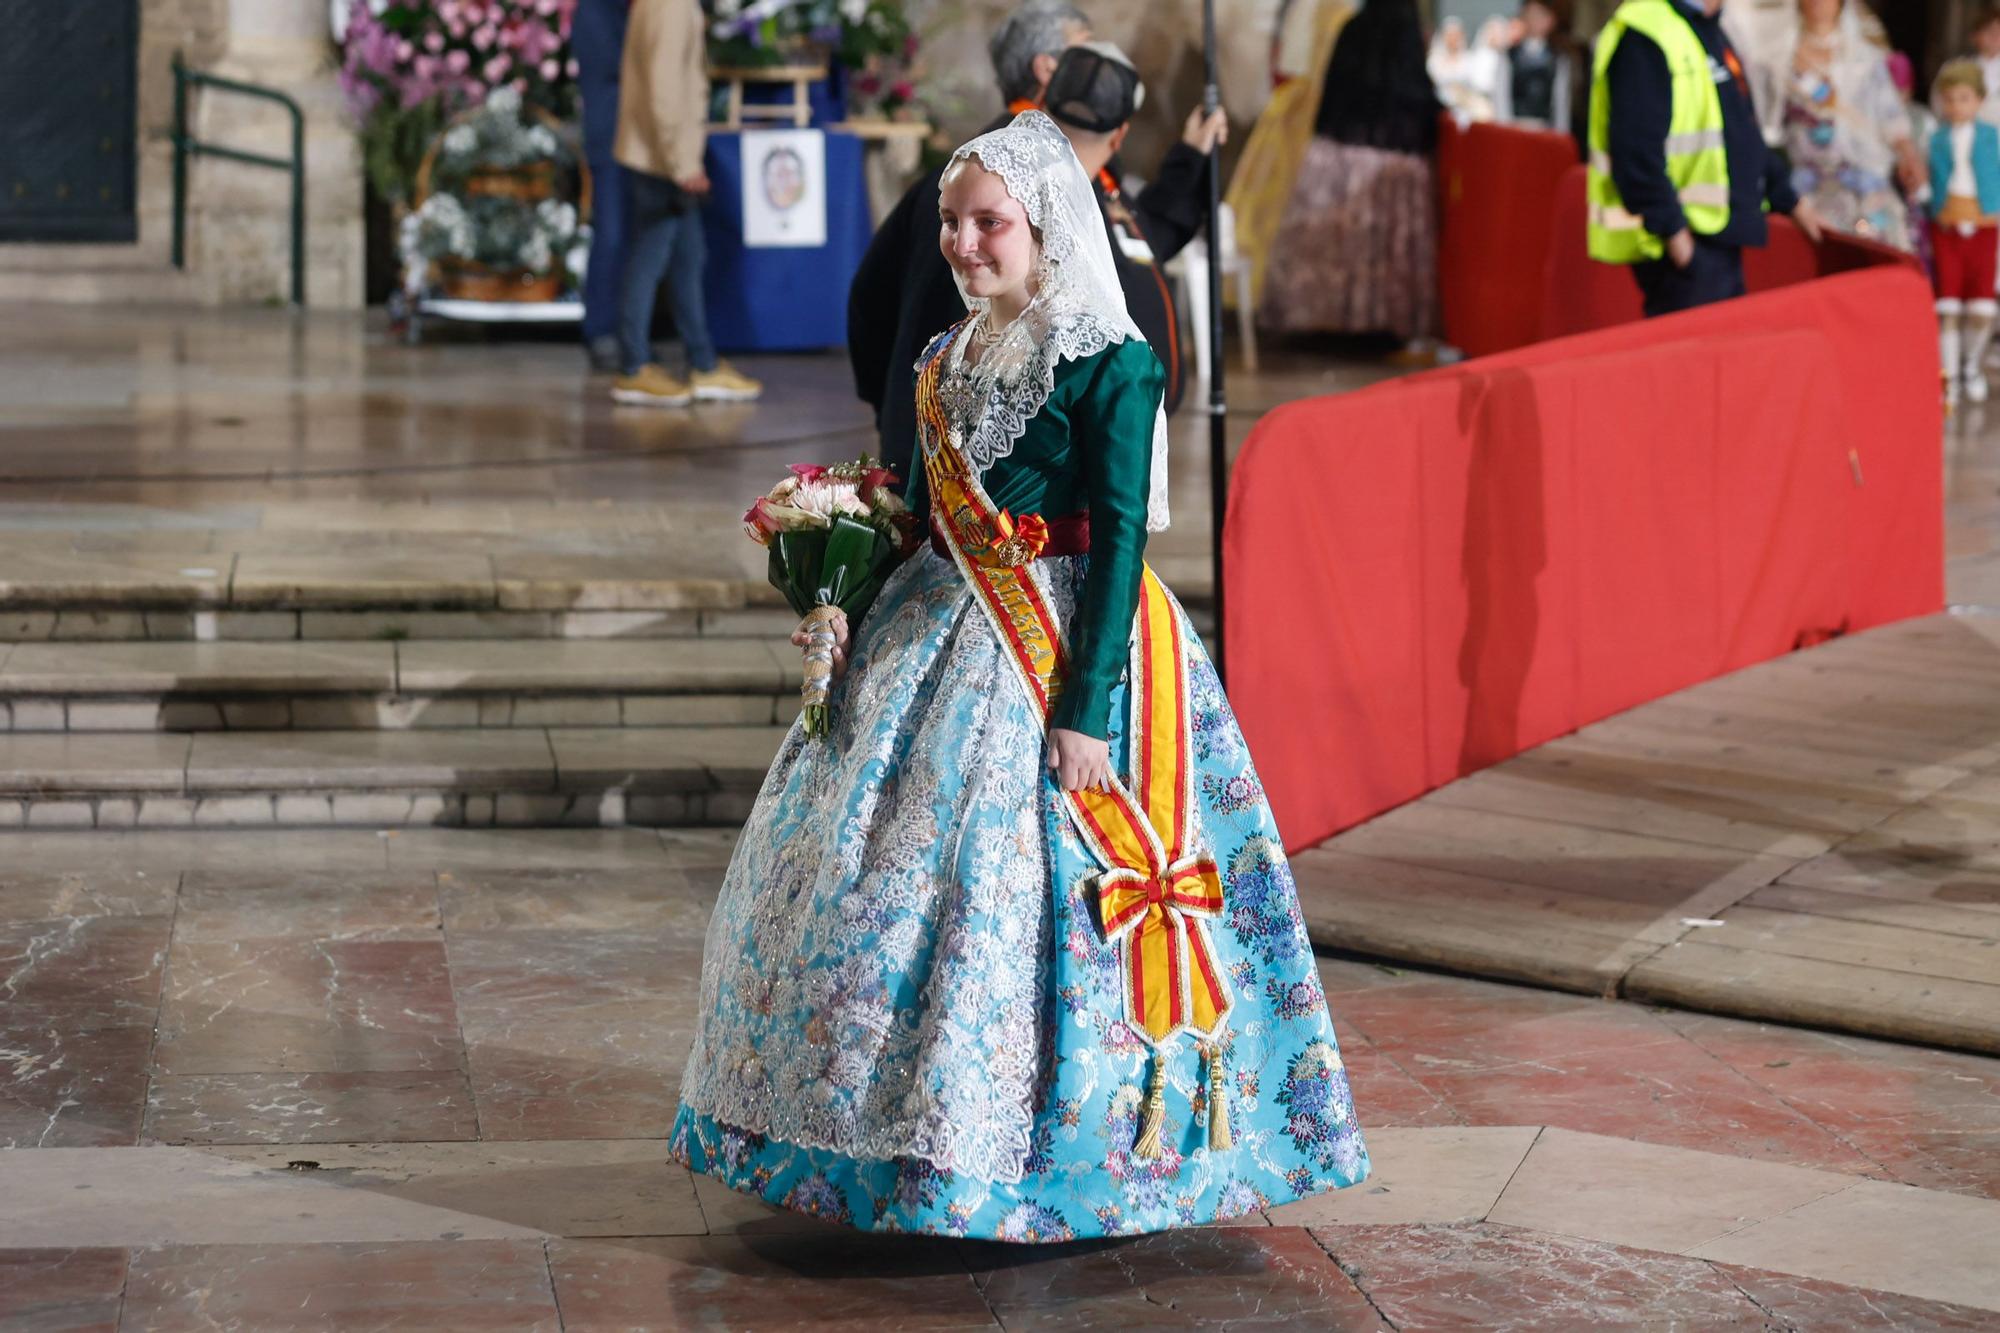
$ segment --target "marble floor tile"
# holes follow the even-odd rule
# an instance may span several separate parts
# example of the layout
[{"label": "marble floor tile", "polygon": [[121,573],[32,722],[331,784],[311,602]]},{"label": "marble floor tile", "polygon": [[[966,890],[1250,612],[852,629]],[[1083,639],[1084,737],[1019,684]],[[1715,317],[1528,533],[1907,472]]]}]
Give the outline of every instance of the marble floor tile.
[{"label": "marble floor tile", "polygon": [[1920,1190],[1897,1184],[1862,1179],[1842,1191],[1718,1238],[1691,1252],[1718,1262],[1829,1280],[1936,1301],[1972,1305],[2000,1314],[2000,1267],[1993,1258],[2000,1250],[2000,1201]]},{"label": "marble floor tile", "polygon": [[[571,1141],[383,1144],[373,1143],[316,1145],[309,1155],[318,1165],[306,1178],[372,1198],[397,1200],[550,1235],[583,1237],[699,1235],[707,1231],[691,1174],[668,1158],[661,1140],[579,1140]],[[286,1165],[300,1156],[294,1147],[229,1147],[203,1150],[236,1162],[299,1178]]]},{"label": "marble floor tile", "polygon": [[1592,1238],[1616,1245],[1685,1253],[1716,1239],[1838,1193],[1854,1182],[1838,1173],[1753,1161],[1716,1152],[1701,1152],[1549,1127],[1543,1129],[1487,1216],[1494,1223],[1536,1231]]},{"label": "marble floor tile", "polygon": [[389,858],[380,833],[360,830],[210,831],[172,830],[20,832],[4,835],[9,868],[17,872],[130,871],[172,875],[187,869],[224,869],[381,870]]},{"label": "marble floor tile", "polygon": [[458,1071],[465,1059],[443,941],[432,939],[214,938],[175,942],[170,958],[155,1058],[157,1072],[174,1075],[237,1074],[256,1072]]},{"label": "marble floor tile", "polygon": [[1313,1227],[1327,1224],[1430,1223],[1476,1222],[1486,1219],[1542,1131],[1536,1126],[1405,1129],[1372,1126],[1364,1131],[1372,1167],[1368,1179],[1350,1188],[1293,1202],[1267,1210],[1272,1225]]},{"label": "marble floor tile", "polygon": [[0,925],[0,996],[7,1006],[54,1012],[71,1032],[104,1027],[151,1025],[160,1007],[161,977],[172,920],[171,916],[93,916],[70,920],[14,921]]},{"label": "marble floor tile", "polygon": [[555,869],[627,870],[649,865],[668,866],[674,862],[654,830],[631,828],[589,829],[452,829],[422,828],[392,830],[382,843],[387,863],[397,869],[457,870],[550,868]]},{"label": "marble floor tile", "polygon": [[1241,1327],[1335,1331],[1387,1328],[1366,1298],[1308,1231],[1299,1227],[1245,1226],[1196,1229],[1133,1238],[1038,1247],[966,1242],[961,1246],[988,1305],[1006,1328],[1118,1328]]},{"label": "marble floor tile", "polygon": [[175,929],[175,942],[202,942],[290,937],[318,940],[435,940],[441,923],[436,875],[425,871],[385,872],[274,870],[264,871],[190,871],[183,880]]},{"label": "marble floor tile", "polygon": [[163,1333],[237,1329],[274,1333],[314,1330],[390,1329],[442,1333],[554,1333],[561,1328],[542,1242],[535,1240],[467,1240],[430,1243],[200,1246],[170,1247],[135,1252],[125,1296],[125,1327]]},{"label": "marble floor tile", "polygon": [[146,1141],[173,1144],[214,1144],[444,1141],[477,1139],[478,1124],[465,1075],[455,1070],[157,1075],[153,1081],[144,1131]]},{"label": "marble floor tile", "polygon": [[[1420,983],[1345,994],[1329,1002],[1339,1031],[1353,1029],[1468,1123],[1479,1125],[1540,1124],[1690,1148],[1712,1147],[1721,1137],[1744,1158],[1863,1173],[1874,1168],[1866,1156],[1673,1031],[1656,1014],[1636,1005],[1461,979],[1432,978]],[[1370,1123],[1368,1105],[1356,1103],[1364,1128]]]},{"label": "marble floor tile", "polygon": [[123,1248],[29,1248],[0,1250],[0,1330],[17,1333],[114,1333],[118,1329],[122,1296],[127,1274],[127,1254]]},{"label": "marble floor tile", "polygon": [[137,1142],[145,1112],[154,1029],[151,1021],[135,1025],[78,1027],[68,1006],[0,1004],[0,1148],[119,1147]]},{"label": "marble floor tile", "polygon": [[737,1191],[708,1175],[695,1173],[691,1177],[708,1234],[756,1237],[787,1233],[816,1233],[827,1236],[850,1235],[849,1231],[832,1222],[766,1203],[762,1199]]},{"label": "marble floor tile", "polygon": [[1926,1300],[1832,1282],[1717,1263],[1716,1269],[1789,1330],[1835,1329],[1897,1331],[1922,1330],[1926,1333],[1990,1331],[1996,1323],[1994,1311]]},{"label": "marble floor tile", "polygon": [[1841,1035],[1685,1013],[1662,1016],[1676,1030],[1878,1164],[1883,1174],[1906,1184],[2000,1198],[2000,1059]]},{"label": "marble floor tile", "polygon": [[[0,1155],[0,1247],[57,1245],[147,1247],[163,1245],[415,1241],[541,1237],[543,1229],[476,1207],[462,1207],[448,1199],[420,1198],[350,1170],[310,1168],[313,1162],[341,1161],[351,1148],[296,1144],[264,1151],[263,1158],[209,1147],[151,1146],[132,1148],[54,1149]],[[461,1145],[424,1144],[416,1150],[438,1152]],[[375,1145],[375,1153],[394,1152],[392,1145]]]},{"label": "marble floor tile", "polygon": [[1757,1305],[1732,1282],[1701,1261],[1485,1224],[1469,1226],[1367,1226],[1319,1228],[1315,1234],[1377,1309],[1398,1329],[1477,1329],[1485,1333],[1543,1333],[1558,1329],[1638,1328],[1699,1330],[1770,1327]]},{"label": "marble floor tile", "polygon": [[437,877],[447,933],[506,931],[616,931],[704,933],[713,908],[719,874],[689,871],[677,866],[615,871],[558,869],[444,871]]},{"label": "marble floor tile", "polygon": [[951,1242],[920,1238],[849,1235],[839,1237],[791,1235],[750,1238],[729,1236],[659,1239],[559,1240],[549,1243],[549,1261],[566,1333],[625,1333],[639,1330],[728,1329],[955,1330],[999,1327]]},{"label": "marble floor tile", "polygon": [[1442,1096],[1425,1085],[1398,1061],[1352,1031],[1342,1030],[1336,1005],[1334,1018],[1340,1053],[1366,1131],[1385,1126],[1417,1127],[1462,1125],[1464,1120]]},{"label": "marble floor tile", "polygon": [[32,872],[10,867],[0,878],[0,923],[61,920],[109,916],[130,917],[167,916],[173,913],[180,876],[176,869],[156,873],[127,869],[77,869],[55,872]]},{"label": "marble floor tile", "polygon": [[448,937],[450,963],[482,1136],[491,1139],[665,1137],[674,1116],[681,1068],[694,1031],[702,939],[684,932],[495,932],[459,932]]}]

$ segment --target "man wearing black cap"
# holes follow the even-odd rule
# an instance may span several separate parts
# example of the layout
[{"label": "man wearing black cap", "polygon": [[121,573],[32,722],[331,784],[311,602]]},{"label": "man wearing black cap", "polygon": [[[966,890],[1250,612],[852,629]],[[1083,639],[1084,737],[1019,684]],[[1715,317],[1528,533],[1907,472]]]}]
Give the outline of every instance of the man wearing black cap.
[{"label": "man wearing black cap", "polygon": [[[1168,371],[1167,409],[1172,412],[1182,394],[1179,335],[1161,266],[1198,233],[1206,219],[1207,169],[1211,146],[1227,138],[1224,113],[1193,112],[1181,140],[1164,157],[1157,179],[1128,204],[1119,193],[1112,159],[1142,95],[1136,70],[1116,46],[1089,43],[1067,47],[1047,83],[1045,108],[1063,129],[1096,183],[1129,311]],[[940,170],[915,183],[879,228],[849,291],[848,342],[858,395],[875,409],[883,461],[905,479],[909,476],[915,438],[913,361],[931,338],[963,317],[965,307],[935,240]]]}]

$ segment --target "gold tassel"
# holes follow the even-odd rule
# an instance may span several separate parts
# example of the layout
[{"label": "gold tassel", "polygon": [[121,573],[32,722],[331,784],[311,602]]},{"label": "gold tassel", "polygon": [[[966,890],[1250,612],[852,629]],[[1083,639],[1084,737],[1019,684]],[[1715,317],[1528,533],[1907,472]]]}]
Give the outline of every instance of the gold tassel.
[{"label": "gold tassel", "polygon": [[1134,1158],[1151,1160],[1161,1157],[1163,1150],[1162,1140],[1165,1111],[1165,1052],[1156,1050],[1153,1055],[1153,1067],[1140,1131],[1132,1152]]},{"label": "gold tassel", "polygon": [[1234,1146],[1228,1116],[1226,1082],[1226,1073],[1222,1048],[1212,1044],[1206,1048],[1209,1086],[1208,1143],[1211,1151],[1226,1151]]}]

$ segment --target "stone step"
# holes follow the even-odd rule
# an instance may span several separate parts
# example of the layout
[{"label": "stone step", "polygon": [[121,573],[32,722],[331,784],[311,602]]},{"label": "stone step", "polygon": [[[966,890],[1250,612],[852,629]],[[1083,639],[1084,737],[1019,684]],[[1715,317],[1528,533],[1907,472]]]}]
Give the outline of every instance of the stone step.
[{"label": "stone step", "polygon": [[658,729],[530,729],[448,732],[381,731],[0,735],[0,828],[261,827],[320,826],[374,827],[735,826],[743,821],[786,730],[774,726]]},{"label": "stone step", "polygon": [[539,640],[368,642],[67,642],[0,644],[0,732],[180,732],[322,730],[436,730],[465,728],[787,726],[798,708],[800,657],[781,639],[695,639],[601,641]]},{"label": "stone step", "polygon": [[[756,549],[734,533],[716,532],[613,553],[509,547],[488,534],[429,534],[436,546],[407,547],[383,533],[379,552],[367,549],[368,533],[342,534],[341,549],[327,549],[300,535],[298,552],[282,549],[283,533],[210,531],[62,532],[0,526],[0,643],[90,641],[257,641],[783,637],[797,620],[763,577]],[[1191,609],[1208,606],[1206,565],[1163,551],[1154,564]]]}]

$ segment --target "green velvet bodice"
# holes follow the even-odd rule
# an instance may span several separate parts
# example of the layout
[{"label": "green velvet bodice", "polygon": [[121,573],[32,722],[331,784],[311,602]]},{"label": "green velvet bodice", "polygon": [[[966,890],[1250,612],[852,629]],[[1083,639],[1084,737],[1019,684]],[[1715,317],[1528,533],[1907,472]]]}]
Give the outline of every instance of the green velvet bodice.
[{"label": "green velvet bodice", "polygon": [[[1018,518],[1032,513],[1051,519],[1087,512],[1090,526],[1090,564],[1077,610],[1066,630],[1071,666],[1050,724],[1099,738],[1108,737],[1110,696],[1125,669],[1142,580],[1154,421],[1165,389],[1165,373],[1149,345],[1135,339],[1116,343],[1091,356],[1057,363],[1051,394],[1007,455],[995,461],[980,479],[990,500]],[[928,534],[929,494],[920,460],[906,491]]]}]

